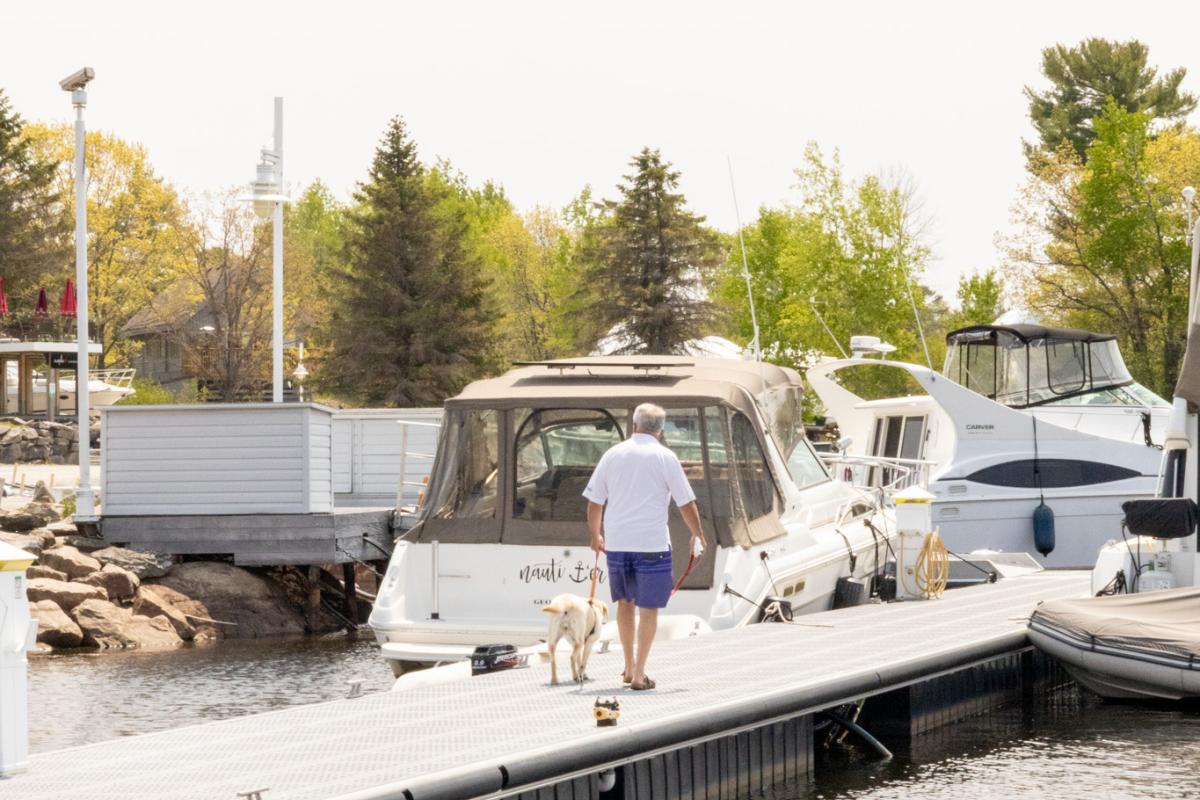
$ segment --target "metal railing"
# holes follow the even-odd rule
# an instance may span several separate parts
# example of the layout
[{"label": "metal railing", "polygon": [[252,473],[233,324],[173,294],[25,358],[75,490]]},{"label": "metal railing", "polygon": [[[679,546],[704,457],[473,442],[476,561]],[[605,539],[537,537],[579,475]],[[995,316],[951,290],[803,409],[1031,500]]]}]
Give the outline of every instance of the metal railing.
[{"label": "metal railing", "polygon": [[[409,458],[432,461],[436,457],[432,454],[409,451],[408,436],[410,427],[417,427],[432,428],[438,430],[443,426],[439,423],[435,423],[406,420],[396,420],[397,424],[402,425],[401,455],[400,468],[396,507],[400,510],[406,508],[405,499],[405,490],[406,486],[419,487],[419,491],[423,492],[428,487],[428,475],[424,481],[414,481],[406,479],[408,466],[407,462]],[[424,498],[418,495],[418,500],[414,510],[418,507]]]},{"label": "metal railing", "polygon": [[89,381],[100,381],[117,388],[127,388],[131,386],[136,373],[135,368],[108,368],[104,369],[94,369],[89,371]]},{"label": "metal railing", "polygon": [[886,499],[895,492],[914,486],[926,488],[935,462],[926,460],[909,459],[874,456],[853,456],[840,453],[821,453],[820,457],[835,478],[858,488],[873,491],[882,490]]}]

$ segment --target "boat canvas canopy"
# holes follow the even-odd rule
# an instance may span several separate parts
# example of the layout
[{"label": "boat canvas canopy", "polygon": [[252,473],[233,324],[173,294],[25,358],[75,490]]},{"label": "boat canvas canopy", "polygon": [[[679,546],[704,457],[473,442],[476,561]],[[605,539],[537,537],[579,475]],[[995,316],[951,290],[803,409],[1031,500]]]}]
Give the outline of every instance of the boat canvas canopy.
[{"label": "boat canvas canopy", "polygon": [[[800,418],[800,377],[794,371],[771,365],[734,361],[692,363],[682,359],[665,364],[662,357],[652,357],[653,367],[602,358],[523,366],[497,378],[476,382],[446,404],[445,422],[424,513],[411,538],[421,542],[566,546],[587,546],[590,542],[583,491],[602,453],[631,434],[633,409],[641,402],[655,402],[668,411],[664,442],[678,455],[697,498],[707,542],[723,546],[748,545],[783,535],[781,482],[772,467],[768,437],[778,446],[804,433]],[[673,506],[669,521],[675,559],[686,561],[688,531]],[[711,548],[685,585],[693,587],[712,585],[715,547]],[[771,414],[771,431],[761,429],[766,414]]]},{"label": "boat canvas canopy", "polygon": [[1048,601],[1037,608],[1033,619],[1082,640],[1149,654],[1159,653],[1177,656],[1192,660],[1200,658],[1200,587],[1165,591]]},{"label": "boat canvas canopy", "polygon": [[1024,408],[1063,400],[1134,383],[1122,358],[1115,336],[1068,328],[1050,328],[1038,325],[981,325],[958,329],[947,334],[947,354],[944,375],[959,384],[1012,408]]}]

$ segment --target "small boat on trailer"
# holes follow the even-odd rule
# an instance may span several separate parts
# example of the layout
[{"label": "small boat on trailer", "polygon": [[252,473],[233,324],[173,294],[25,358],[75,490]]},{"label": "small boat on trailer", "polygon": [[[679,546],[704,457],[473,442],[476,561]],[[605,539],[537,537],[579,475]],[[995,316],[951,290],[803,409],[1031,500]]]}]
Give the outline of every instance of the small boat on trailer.
[{"label": "small boat on trailer", "polygon": [[[642,356],[585,358],[523,364],[497,378],[476,382],[445,404],[445,417],[426,498],[416,522],[397,542],[369,620],[384,654],[395,670],[469,658],[476,646],[499,643],[529,648],[547,634],[540,608],[564,590],[587,595],[594,564],[582,492],[601,454],[631,434],[632,410],[641,402],[656,402],[668,411],[664,442],[677,453],[698,499],[707,547],[660,622],[660,635],[682,636],[759,621],[764,599],[777,596],[799,614],[829,609],[841,578],[869,583],[887,561],[891,526],[871,494],[832,479],[805,437],[801,418],[802,380],[795,370],[742,360]],[[687,529],[674,508],[670,520],[675,576],[682,576],[689,554]],[[608,595],[603,559],[599,560],[599,596]]]}]

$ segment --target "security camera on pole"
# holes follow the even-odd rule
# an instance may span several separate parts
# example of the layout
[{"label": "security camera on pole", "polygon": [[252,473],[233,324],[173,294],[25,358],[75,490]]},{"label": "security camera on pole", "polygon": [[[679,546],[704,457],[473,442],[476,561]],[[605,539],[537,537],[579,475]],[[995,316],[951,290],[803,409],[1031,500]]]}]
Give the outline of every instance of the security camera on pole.
[{"label": "security camera on pole", "polygon": [[283,402],[283,205],[289,198],[283,194],[283,99],[277,96],[274,100],[274,139],[272,149],[263,149],[250,196],[256,214],[261,220],[272,219],[273,237],[273,277],[272,402]]},{"label": "security camera on pole", "polygon": [[78,429],[79,471],[75,518],[76,523],[94,523],[96,519],[90,475],[90,434],[88,329],[89,325],[86,202],[85,129],[83,113],[87,102],[86,85],[96,76],[93,69],[85,67],[60,81],[60,88],[71,93],[72,104],[76,110],[75,135],[75,207],[76,215],[75,238],[77,302],[77,323],[76,412]]}]

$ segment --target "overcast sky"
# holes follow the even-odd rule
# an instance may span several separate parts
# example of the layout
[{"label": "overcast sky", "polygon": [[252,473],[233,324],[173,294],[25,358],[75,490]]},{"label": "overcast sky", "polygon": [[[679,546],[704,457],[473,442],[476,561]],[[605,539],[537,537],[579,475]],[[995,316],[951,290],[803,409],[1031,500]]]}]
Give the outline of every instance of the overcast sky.
[{"label": "overcast sky", "polygon": [[915,178],[929,215],[936,260],[926,281],[950,296],[959,275],[998,263],[994,235],[1007,227],[1009,206],[1022,179],[1021,137],[1031,137],[1022,86],[1039,83],[1040,48],[1093,36],[1142,39],[1161,67],[1194,66],[1185,87],[1200,92],[1195,3],[1053,2],[708,3],[326,2],[35,2],[6,0],[0,6],[0,85],[27,120],[71,120],[71,104],[56,82],[85,63],[98,73],[89,93],[88,124],[145,144],[159,173],[185,192],[218,189],[251,180],[259,146],[270,142],[273,95],[285,97],[285,175],[293,188],[319,177],[344,197],[363,176],[389,117],[405,116],[426,160],[447,157],[475,183],[490,178],[502,184],[519,209],[541,204],[561,207],[589,182],[601,196],[611,195],[631,155],[646,145],[657,147],[682,171],[682,188],[694,209],[725,230],[736,226],[725,161],[732,158],[744,220],[759,207],[794,199],[792,174],[809,139],[840,152],[850,175],[900,168]]}]

